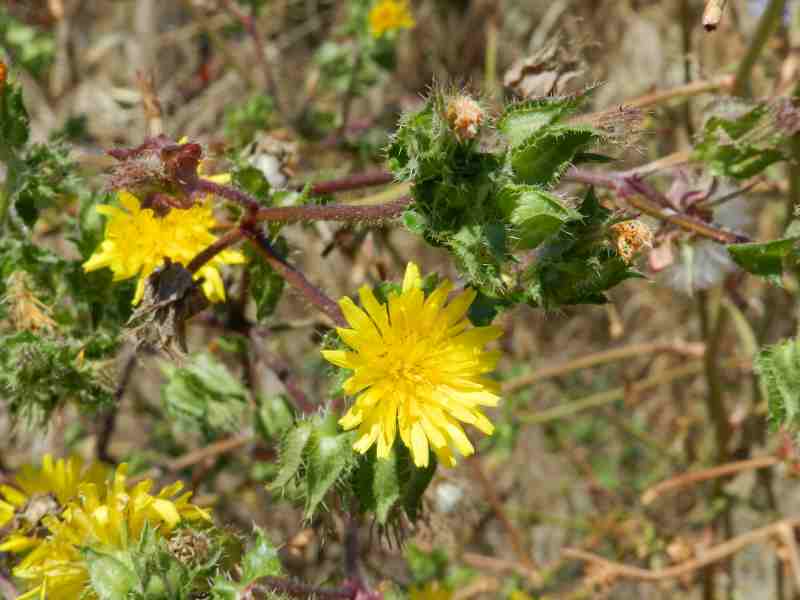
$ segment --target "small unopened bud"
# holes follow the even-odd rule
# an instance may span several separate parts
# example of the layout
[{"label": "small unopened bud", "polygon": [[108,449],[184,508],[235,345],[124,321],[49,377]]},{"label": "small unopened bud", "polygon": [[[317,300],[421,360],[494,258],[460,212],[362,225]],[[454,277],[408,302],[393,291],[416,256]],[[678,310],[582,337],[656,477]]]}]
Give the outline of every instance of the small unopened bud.
[{"label": "small unopened bud", "polygon": [[649,227],[644,223],[638,220],[629,220],[614,224],[609,228],[612,240],[615,248],[620,257],[627,263],[631,263],[637,253],[643,248],[652,246],[653,239],[653,235]]},{"label": "small unopened bud", "polygon": [[7,74],[7,67],[5,63],[1,61],[0,62],[0,89],[5,85]]},{"label": "small unopened bud", "polygon": [[485,116],[483,110],[477,101],[466,95],[461,94],[451,98],[448,102],[446,109],[446,117],[457,138],[462,142],[466,140],[474,139],[477,135]]}]

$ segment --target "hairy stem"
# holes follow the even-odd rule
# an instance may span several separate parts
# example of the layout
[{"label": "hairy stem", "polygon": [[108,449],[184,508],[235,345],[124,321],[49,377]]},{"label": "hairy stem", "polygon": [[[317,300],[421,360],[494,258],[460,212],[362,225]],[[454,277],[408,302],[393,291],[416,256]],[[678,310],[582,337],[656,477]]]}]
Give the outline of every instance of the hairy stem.
[{"label": "hairy stem", "polygon": [[302,273],[290,265],[276,254],[263,234],[253,228],[242,227],[241,231],[250,240],[257,251],[272,268],[313,305],[329,316],[335,324],[343,327],[347,325],[342,312],[337,303],[330,298],[318,288],[309,282]]},{"label": "hairy stem", "polygon": [[359,221],[371,221],[391,219],[399,216],[412,204],[412,198],[404,197],[398,200],[384,204],[376,205],[355,205],[339,204],[304,206],[278,207],[270,207],[259,210],[254,217],[254,221],[273,221],[286,222],[309,221],[340,221],[344,222]]}]

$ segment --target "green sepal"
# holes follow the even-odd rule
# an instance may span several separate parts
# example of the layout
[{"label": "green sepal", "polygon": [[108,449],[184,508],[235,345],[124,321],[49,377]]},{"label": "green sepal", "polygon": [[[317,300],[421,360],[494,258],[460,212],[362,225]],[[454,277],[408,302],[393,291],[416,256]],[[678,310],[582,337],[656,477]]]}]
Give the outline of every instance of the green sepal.
[{"label": "green sepal", "polygon": [[338,425],[338,419],[335,413],[331,413],[317,418],[313,432],[307,448],[305,482],[306,491],[305,518],[310,520],[326,496],[334,487],[339,480],[344,478],[356,462],[356,456],[352,446],[355,440],[355,432],[340,432]]},{"label": "green sepal", "polygon": [[310,440],[313,429],[312,421],[301,421],[286,433],[283,439],[279,456],[280,466],[276,479],[268,486],[272,490],[280,490],[286,487],[292,479],[299,475],[304,462],[304,451]]},{"label": "green sepal", "polygon": [[354,478],[354,486],[361,513],[374,513],[376,521],[380,526],[386,526],[392,520],[400,516],[399,510],[403,510],[412,522],[416,521],[421,507],[421,499],[436,470],[437,462],[433,453],[428,466],[424,468],[416,467],[406,446],[396,441],[387,458],[379,459],[375,447],[361,457]]},{"label": "green sepal", "polygon": [[130,557],[122,553],[118,556],[99,552],[88,547],[81,550],[82,557],[88,571],[91,588],[100,600],[117,600],[128,598],[139,586],[139,581],[133,564],[131,564]]}]

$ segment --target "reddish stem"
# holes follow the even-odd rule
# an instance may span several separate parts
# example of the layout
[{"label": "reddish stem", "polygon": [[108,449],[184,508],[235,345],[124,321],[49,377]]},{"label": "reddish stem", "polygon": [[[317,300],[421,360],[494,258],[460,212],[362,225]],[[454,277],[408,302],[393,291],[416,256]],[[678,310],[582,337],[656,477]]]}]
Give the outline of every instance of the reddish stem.
[{"label": "reddish stem", "polygon": [[256,213],[254,219],[258,221],[276,221],[285,222],[308,221],[372,221],[390,219],[398,217],[410,206],[413,201],[410,197],[403,197],[396,201],[377,205],[352,205],[338,204],[263,208]]},{"label": "reddish stem", "polygon": [[388,184],[394,182],[394,177],[392,173],[387,171],[375,171],[366,173],[350,175],[340,179],[315,183],[311,187],[311,193],[314,195],[321,195],[353,190],[368,187]]},{"label": "reddish stem", "polygon": [[727,230],[693,217],[677,212],[663,212],[662,206],[672,211],[670,203],[663,194],[634,174],[624,172],[618,173],[603,173],[572,167],[566,174],[565,179],[572,181],[613,190],[630,205],[643,212],[664,221],[669,222],[681,228],[724,244],[742,243],[750,241],[747,236]]},{"label": "reddish stem", "polygon": [[200,252],[190,261],[186,268],[191,272],[195,273],[205,264],[212,259],[218,254],[244,238],[245,234],[241,229],[237,228],[230,231]]},{"label": "reddish stem", "polygon": [[241,230],[246,237],[251,241],[258,252],[271,267],[293,287],[297,290],[313,305],[329,316],[337,326],[347,327],[347,323],[341,310],[337,303],[308,281],[302,273],[286,262],[275,253],[267,240],[261,232],[251,228],[243,226]]}]

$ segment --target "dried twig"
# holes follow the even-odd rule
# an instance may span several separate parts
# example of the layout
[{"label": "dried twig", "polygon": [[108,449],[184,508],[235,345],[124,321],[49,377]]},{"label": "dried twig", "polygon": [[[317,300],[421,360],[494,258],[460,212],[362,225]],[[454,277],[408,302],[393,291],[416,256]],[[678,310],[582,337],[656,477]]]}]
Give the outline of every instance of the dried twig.
[{"label": "dried twig", "polygon": [[533,373],[515,378],[504,383],[502,387],[503,394],[510,394],[544,379],[562,376],[574,371],[597,366],[630,358],[646,356],[663,353],[671,353],[698,358],[704,354],[704,348],[702,344],[659,342],[650,343],[634,344],[595,353],[574,359],[558,365],[542,368]]},{"label": "dried twig", "polygon": [[782,461],[776,456],[767,456],[746,460],[733,462],[689,473],[685,473],[659,483],[649,488],[641,495],[642,504],[650,504],[665,493],[674,491],[700,482],[736,474],[749,470],[767,468],[778,464]]},{"label": "dried twig", "polygon": [[751,544],[764,541],[775,535],[779,535],[786,529],[792,531],[800,525],[800,518],[796,517],[781,520],[761,528],[751,531],[705,550],[702,556],[669,567],[657,569],[645,569],[611,561],[591,553],[579,549],[569,548],[562,550],[562,556],[583,561],[596,565],[608,573],[609,577],[647,581],[659,581],[678,578],[726,558],[732,555]]}]

